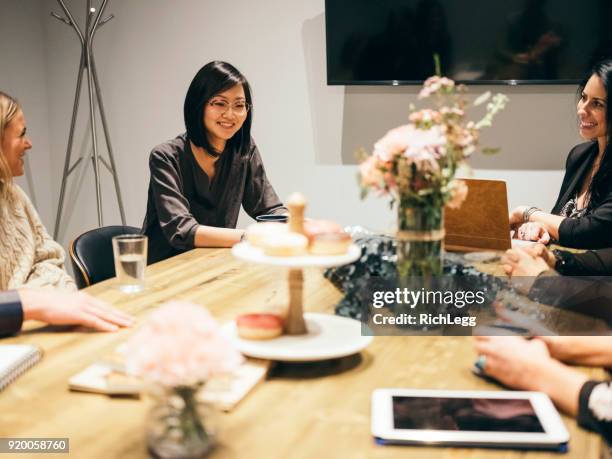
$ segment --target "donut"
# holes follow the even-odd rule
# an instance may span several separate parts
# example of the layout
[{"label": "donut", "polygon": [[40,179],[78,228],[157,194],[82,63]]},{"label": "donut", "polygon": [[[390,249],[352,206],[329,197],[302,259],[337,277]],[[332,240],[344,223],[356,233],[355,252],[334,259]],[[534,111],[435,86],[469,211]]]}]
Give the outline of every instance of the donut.
[{"label": "donut", "polygon": [[310,253],[314,255],[341,255],[347,253],[349,247],[352,242],[352,238],[346,233],[343,232],[339,233],[333,232],[331,233],[322,233],[315,236],[311,241],[309,248]]},{"label": "donut", "polygon": [[327,233],[343,233],[342,227],[338,224],[332,221],[322,220],[309,220],[304,222],[304,235],[309,239],[310,244],[317,235]]},{"label": "donut", "polygon": [[269,235],[262,239],[261,244],[265,255],[269,256],[286,257],[304,255],[308,245],[308,241],[306,237],[300,234],[294,233],[279,233],[274,235]]},{"label": "donut", "polygon": [[247,239],[250,245],[257,247],[263,247],[262,242],[266,237],[282,234],[286,234],[288,231],[286,224],[275,222],[265,222],[263,223],[254,223],[249,226],[246,231]]},{"label": "donut", "polygon": [[283,331],[283,321],[281,317],[275,314],[267,313],[251,313],[239,315],[236,319],[236,323],[238,334],[241,338],[251,340],[262,340],[271,339],[280,336]]}]

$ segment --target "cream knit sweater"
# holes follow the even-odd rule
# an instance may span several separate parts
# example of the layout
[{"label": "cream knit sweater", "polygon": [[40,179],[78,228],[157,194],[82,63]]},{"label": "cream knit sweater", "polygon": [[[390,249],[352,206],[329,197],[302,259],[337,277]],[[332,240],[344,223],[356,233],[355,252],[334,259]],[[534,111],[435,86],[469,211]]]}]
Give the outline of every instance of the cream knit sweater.
[{"label": "cream knit sweater", "polygon": [[12,207],[0,204],[0,290],[14,289],[23,287],[36,288],[54,288],[71,291],[76,289],[75,283],[64,269],[65,253],[61,246],[50,237],[28,197],[20,187],[14,184],[15,203]]}]

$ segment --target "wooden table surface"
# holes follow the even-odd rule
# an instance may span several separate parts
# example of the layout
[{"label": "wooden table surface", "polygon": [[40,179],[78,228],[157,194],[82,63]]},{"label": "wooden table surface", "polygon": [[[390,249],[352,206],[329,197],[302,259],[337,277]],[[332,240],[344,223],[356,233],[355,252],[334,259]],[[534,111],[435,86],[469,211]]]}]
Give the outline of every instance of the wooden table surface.
[{"label": "wooden table surface", "polygon": [[[563,418],[571,434],[570,453],[563,456],[551,453],[459,448],[433,448],[375,445],[370,434],[370,398],[372,390],[381,387],[496,390],[501,388],[472,375],[470,368],[476,357],[470,337],[377,337],[361,355],[318,363],[278,364],[265,382],[256,387],[232,412],[218,415],[219,443],[212,458],[388,458],[403,457],[426,458],[560,458],[598,458],[601,450],[601,438],[578,427],[573,419]],[[68,379],[92,363],[109,355],[132,332],[104,333],[82,332],[35,325],[27,327],[21,335],[7,339],[3,343],[28,343],[40,345],[45,353],[43,360],[0,393],[0,437],[69,437],[72,458],[147,458],[144,435],[145,416],[150,403],[148,399],[118,398],[68,391]],[[137,295],[126,295],[118,291],[113,279],[88,288],[89,292],[142,319],[161,303],[170,299],[188,300],[205,306],[221,321],[231,320],[237,313],[256,310],[262,305],[285,304],[287,292],[286,272],[281,269],[249,265],[233,259],[228,249],[198,249],[146,268],[148,289]],[[304,310],[331,312],[342,295],[317,270],[306,270]]]}]

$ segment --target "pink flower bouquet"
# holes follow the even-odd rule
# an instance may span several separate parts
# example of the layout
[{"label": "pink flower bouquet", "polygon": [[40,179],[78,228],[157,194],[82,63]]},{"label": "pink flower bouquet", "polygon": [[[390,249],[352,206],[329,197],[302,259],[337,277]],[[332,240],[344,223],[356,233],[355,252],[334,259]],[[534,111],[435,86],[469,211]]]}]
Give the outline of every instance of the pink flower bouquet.
[{"label": "pink flower bouquet", "polygon": [[126,366],[128,373],[143,377],[146,381],[167,387],[190,386],[203,382],[216,375],[231,372],[237,368],[243,361],[241,354],[234,348],[230,340],[222,334],[219,325],[206,309],[196,304],[175,301],[167,303],[151,314],[147,321],[132,336],[126,344]]},{"label": "pink flower bouquet", "polygon": [[[418,96],[419,100],[432,99],[436,107],[412,111],[408,118],[409,123],[391,130],[377,142],[371,155],[364,154],[360,166],[360,178],[363,198],[371,189],[390,196],[392,204],[399,199],[401,206],[442,208],[447,203],[457,207],[466,196],[466,185],[454,178],[459,167],[467,168],[466,160],[477,149],[480,129],[491,125],[494,116],[503,109],[508,98],[501,94],[493,96],[488,92],[477,98],[473,105],[480,105],[487,102],[485,115],[478,122],[468,121],[466,113],[468,105],[465,96],[466,88],[445,77],[434,76],[426,80]],[[483,149],[483,153],[493,153],[493,149]]]}]

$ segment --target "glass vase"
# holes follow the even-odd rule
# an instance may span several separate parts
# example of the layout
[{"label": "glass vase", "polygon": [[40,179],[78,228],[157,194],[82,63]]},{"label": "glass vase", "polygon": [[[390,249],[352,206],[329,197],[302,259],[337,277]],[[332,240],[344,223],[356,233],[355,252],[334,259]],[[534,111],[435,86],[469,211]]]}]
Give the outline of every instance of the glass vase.
[{"label": "glass vase", "polygon": [[442,275],[442,247],[444,236],[444,207],[428,206],[410,206],[400,203],[398,211],[397,256],[397,271],[400,284],[408,278],[421,278],[426,282],[433,277]]},{"label": "glass vase", "polygon": [[202,384],[187,386],[165,387],[158,386],[151,389],[150,393],[154,400],[154,405],[149,414],[147,428],[147,445],[150,453],[155,457],[164,459],[169,458],[178,459],[201,458],[211,451],[214,445],[214,437],[209,424],[212,413],[211,407],[198,399],[198,393],[204,385]]}]

